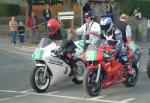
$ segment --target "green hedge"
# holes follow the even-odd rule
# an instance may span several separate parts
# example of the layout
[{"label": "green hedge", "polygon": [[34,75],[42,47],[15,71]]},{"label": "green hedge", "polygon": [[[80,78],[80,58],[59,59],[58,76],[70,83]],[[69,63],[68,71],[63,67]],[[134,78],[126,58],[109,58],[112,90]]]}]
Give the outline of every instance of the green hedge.
[{"label": "green hedge", "polygon": [[135,8],[140,8],[141,12],[142,12],[142,16],[149,18],[150,18],[150,0],[126,0],[121,6],[121,10],[125,13],[129,14],[127,15],[132,15],[134,11]]},{"label": "green hedge", "polygon": [[17,16],[19,14],[20,10],[20,6],[15,4],[10,4],[0,3],[0,16]]}]

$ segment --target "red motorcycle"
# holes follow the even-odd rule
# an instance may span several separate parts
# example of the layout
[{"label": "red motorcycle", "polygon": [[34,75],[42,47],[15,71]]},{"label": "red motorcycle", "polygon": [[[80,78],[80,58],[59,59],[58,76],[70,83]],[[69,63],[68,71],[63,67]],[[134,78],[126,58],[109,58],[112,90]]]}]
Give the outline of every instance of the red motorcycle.
[{"label": "red motorcycle", "polygon": [[98,47],[92,46],[92,45],[88,47],[84,54],[84,57],[83,57],[87,65],[87,68],[84,73],[83,82],[83,87],[87,93],[89,95],[93,97],[99,95],[101,92],[102,88],[106,88],[112,85],[122,82],[127,87],[131,87],[135,86],[138,79],[139,70],[140,66],[140,56],[138,52],[137,54],[137,50],[133,55],[131,48],[127,47],[128,54],[128,58],[133,71],[134,71],[133,74],[126,74],[125,69],[123,65],[119,60],[119,58],[116,58],[117,54],[116,48],[115,50],[113,46],[105,45],[107,44],[103,45],[102,45],[97,48]]}]

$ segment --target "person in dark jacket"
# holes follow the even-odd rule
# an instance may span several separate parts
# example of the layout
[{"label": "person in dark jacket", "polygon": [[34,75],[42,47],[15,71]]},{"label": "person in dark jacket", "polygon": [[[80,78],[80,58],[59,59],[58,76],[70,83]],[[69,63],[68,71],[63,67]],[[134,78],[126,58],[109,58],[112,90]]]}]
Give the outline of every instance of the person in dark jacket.
[{"label": "person in dark jacket", "polygon": [[18,30],[20,43],[22,45],[24,43],[24,39],[25,29],[23,22],[19,22]]},{"label": "person in dark jacket", "polygon": [[51,18],[51,12],[49,8],[49,5],[47,4],[45,9],[43,11],[44,22],[46,23],[46,28],[47,26],[48,19],[49,21]]},{"label": "person in dark jacket", "polygon": [[38,43],[38,41],[40,38],[38,31],[38,27],[39,21],[37,16],[34,11],[33,13],[32,11],[32,13],[28,20],[28,26],[30,29],[30,43],[35,44],[33,43]]}]

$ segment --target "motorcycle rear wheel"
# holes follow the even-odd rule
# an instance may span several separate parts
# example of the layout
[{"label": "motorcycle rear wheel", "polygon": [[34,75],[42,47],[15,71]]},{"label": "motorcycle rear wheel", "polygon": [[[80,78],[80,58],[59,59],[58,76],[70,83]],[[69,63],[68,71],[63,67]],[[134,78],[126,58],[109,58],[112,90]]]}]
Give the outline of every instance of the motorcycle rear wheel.
[{"label": "motorcycle rear wheel", "polygon": [[83,81],[83,77],[86,66],[83,60],[79,59],[77,59],[75,65],[77,71],[75,72],[77,72],[76,75],[72,80],[72,82],[74,82],[76,84],[81,84]]},{"label": "motorcycle rear wheel", "polygon": [[150,79],[150,58],[147,63],[147,74]]},{"label": "motorcycle rear wheel", "polygon": [[45,67],[43,66],[35,66],[35,67],[32,72],[31,75],[30,79],[31,85],[34,90],[39,93],[45,92],[49,86],[51,80],[51,76],[52,76],[48,68],[47,71],[45,78],[43,78]]},{"label": "motorcycle rear wheel", "polygon": [[86,69],[85,74],[84,72],[83,86],[83,87],[88,95],[93,97],[97,96],[101,93],[102,85],[102,77],[100,73],[100,77],[99,80],[96,84],[96,77],[98,70],[99,69]]},{"label": "motorcycle rear wheel", "polygon": [[123,84],[127,87],[134,87],[135,86],[138,79],[139,71],[137,67],[135,66],[132,68],[135,69],[135,74],[131,75],[126,75],[126,79],[127,80],[123,81]]}]

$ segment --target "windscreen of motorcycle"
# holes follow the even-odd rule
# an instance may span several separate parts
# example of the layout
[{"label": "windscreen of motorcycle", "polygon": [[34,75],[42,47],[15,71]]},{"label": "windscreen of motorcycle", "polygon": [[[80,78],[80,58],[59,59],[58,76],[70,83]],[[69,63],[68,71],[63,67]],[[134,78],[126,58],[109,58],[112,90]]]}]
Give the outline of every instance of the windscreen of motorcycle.
[{"label": "windscreen of motorcycle", "polygon": [[51,40],[48,38],[42,38],[39,44],[39,48],[43,48],[50,44]]}]

